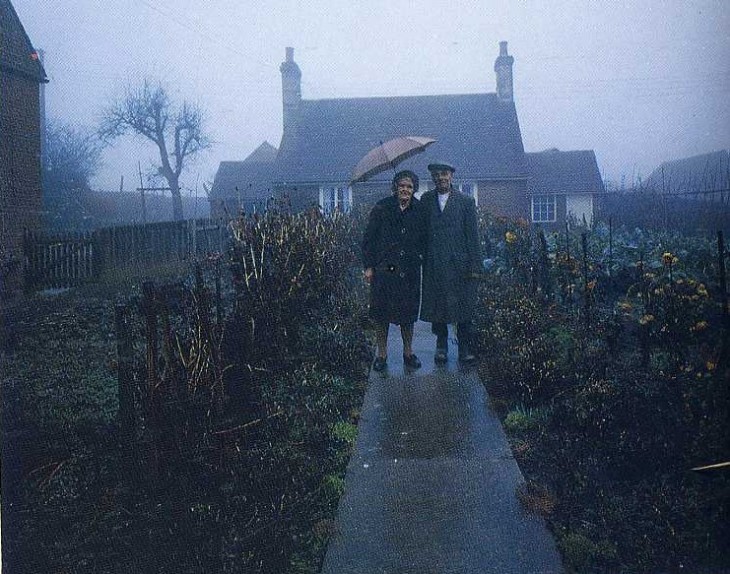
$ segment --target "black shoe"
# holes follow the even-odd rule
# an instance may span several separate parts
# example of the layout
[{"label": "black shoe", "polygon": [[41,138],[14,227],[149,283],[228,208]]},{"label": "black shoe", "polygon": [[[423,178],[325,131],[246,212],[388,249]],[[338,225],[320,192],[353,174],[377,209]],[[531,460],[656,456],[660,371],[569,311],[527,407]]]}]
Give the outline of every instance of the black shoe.
[{"label": "black shoe", "polygon": [[445,364],[448,360],[448,353],[447,349],[441,348],[437,348],[434,357],[434,362],[437,364]]},{"label": "black shoe", "polygon": [[477,359],[475,355],[467,351],[466,351],[462,353],[459,353],[459,362],[467,364],[471,364],[477,361]]},{"label": "black shoe", "polygon": [[406,367],[413,369],[419,369],[422,365],[418,358],[414,353],[409,356],[403,355],[403,360]]},{"label": "black shoe", "polygon": [[372,368],[377,372],[381,372],[386,368],[387,364],[387,357],[376,357]]}]

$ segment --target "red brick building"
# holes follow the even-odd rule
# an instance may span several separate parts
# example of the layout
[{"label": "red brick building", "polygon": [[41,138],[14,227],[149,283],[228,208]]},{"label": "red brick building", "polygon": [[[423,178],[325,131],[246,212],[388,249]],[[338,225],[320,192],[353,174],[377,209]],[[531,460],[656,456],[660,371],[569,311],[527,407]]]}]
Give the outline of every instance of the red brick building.
[{"label": "red brick building", "polygon": [[19,285],[22,268],[22,239],[24,229],[35,229],[39,228],[42,203],[41,167],[41,143],[40,84],[47,82],[46,75],[35,50],[9,0],[0,0],[0,274],[0,289],[14,289]]}]

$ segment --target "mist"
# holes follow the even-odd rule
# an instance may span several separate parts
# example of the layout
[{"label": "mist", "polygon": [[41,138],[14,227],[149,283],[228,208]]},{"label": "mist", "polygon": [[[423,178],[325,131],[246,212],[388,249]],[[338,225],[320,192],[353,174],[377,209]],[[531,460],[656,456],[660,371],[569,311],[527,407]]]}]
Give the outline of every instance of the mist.
[{"label": "mist", "polygon": [[[305,3],[269,2],[259,6],[225,0],[210,3],[134,0],[102,6],[91,0],[15,0],[14,5],[36,49],[42,50],[47,77],[46,116],[94,130],[104,107],[128,86],[147,78],[163,80],[175,97],[191,99],[204,107],[215,146],[182,174],[183,188],[192,194],[201,182],[211,182],[220,160],[242,160],[265,140],[278,147],[282,131],[281,77],[278,69],[288,45],[295,49],[295,59],[302,71],[303,99],[481,93],[496,91],[493,64],[501,41],[508,41],[514,64],[514,95],[525,151],[594,149],[604,180],[630,182],[646,176],[662,162],[730,147],[730,113],[726,104],[729,94],[730,16],[723,1],[603,3],[572,1],[544,2],[427,2],[414,11],[409,2],[376,0],[363,4],[322,0]],[[123,138],[103,151],[101,167],[93,183],[97,189],[110,190],[132,189],[139,183],[138,164],[145,170],[155,161],[156,148],[141,139]]]}]

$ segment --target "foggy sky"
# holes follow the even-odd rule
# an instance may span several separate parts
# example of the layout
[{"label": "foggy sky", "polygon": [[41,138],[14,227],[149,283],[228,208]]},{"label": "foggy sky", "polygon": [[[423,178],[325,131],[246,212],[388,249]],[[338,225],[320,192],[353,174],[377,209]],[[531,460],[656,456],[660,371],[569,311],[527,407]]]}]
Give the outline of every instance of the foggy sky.
[{"label": "foggy sky", "polygon": [[[144,77],[160,78],[170,86],[173,95],[198,101],[206,110],[216,146],[182,176],[183,187],[194,189],[196,182],[212,181],[220,160],[242,160],[265,140],[278,147],[281,136],[281,78],[278,68],[289,45],[302,72],[303,99],[495,92],[494,61],[498,54],[498,42],[505,39],[513,56],[515,101],[526,151],[594,149],[604,178],[615,180],[645,177],[663,161],[730,147],[730,13],[726,0],[602,2],[581,0],[523,1],[509,0],[425,1],[410,9],[411,2],[398,0],[305,0],[301,2],[238,0],[128,0],[106,3],[96,0],[11,0],[36,48],[45,51],[47,117],[94,129],[104,104]],[[146,169],[157,151],[142,140],[125,139],[103,152],[104,165],[94,184],[101,189],[118,189],[123,174],[127,191],[139,185],[137,161]]]}]

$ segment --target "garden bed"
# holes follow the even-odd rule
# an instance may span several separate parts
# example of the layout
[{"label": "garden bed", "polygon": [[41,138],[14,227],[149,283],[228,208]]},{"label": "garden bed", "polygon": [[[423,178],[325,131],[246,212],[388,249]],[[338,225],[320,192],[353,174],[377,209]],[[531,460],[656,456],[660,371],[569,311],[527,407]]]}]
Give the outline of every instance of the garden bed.
[{"label": "garden bed", "polygon": [[[350,260],[340,251],[341,265],[308,270],[297,263],[296,276],[287,276],[289,270],[264,266],[244,285],[235,283],[237,264],[251,264],[237,257],[234,250],[198,263],[198,283],[192,268],[177,276],[156,277],[158,340],[156,370],[150,370],[148,307],[139,281],[131,289],[102,285],[18,301],[5,310],[10,333],[4,342],[2,378],[3,510],[3,571],[11,573],[64,572],[318,572],[332,528],[365,387],[370,350],[361,327],[362,308],[337,296],[341,282],[347,282]],[[277,254],[294,262],[304,244],[325,249],[348,231],[338,222],[310,222],[294,217],[246,223],[247,247],[263,237],[294,231],[299,224],[310,230],[296,234],[301,241],[257,244],[275,262]],[[118,306],[123,306],[131,344],[132,403],[133,433],[125,432],[119,419]],[[163,292],[180,296],[176,310],[161,306]],[[251,319],[269,324],[249,340]],[[215,295],[220,295],[223,312],[218,322]],[[303,282],[299,291],[292,290],[292,277]],[[329,286],[326,298],[319,298],[323,282]],[[298,299],[292,302],[281,296],[281,290]],[[212,415],[217,399],[222,407]]]},{"label": "garden bed", "polygon": [[571,237],[555,233],[542,243],[531,231],[510,221],[492,222],[485,232],[495,246],[492,274],[483,282],[480,324],[481,374],[528,484],[520,495],[527,508],[543,515],[551,528],[569,572],[694,572],[713,573],[730,571],[730,554],[726,541],[730,536],[730,471],[701,471],[691,469],[728,460],[728,335],[722,305],[716,244],[712,238],[688,237],[664,233],[614,232],[610,253],[606,228],[587,233],[582,248],[580,230]]}]

